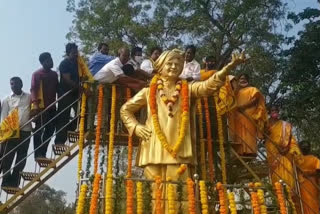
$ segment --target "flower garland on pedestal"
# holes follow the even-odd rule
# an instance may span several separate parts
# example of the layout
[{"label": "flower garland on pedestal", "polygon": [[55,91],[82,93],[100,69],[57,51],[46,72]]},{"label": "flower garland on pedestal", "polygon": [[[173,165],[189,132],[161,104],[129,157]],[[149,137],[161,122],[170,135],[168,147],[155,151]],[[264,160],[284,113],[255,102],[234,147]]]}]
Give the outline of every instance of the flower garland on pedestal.
[{"label": "flower garland on pedestal", "polygon": [[156,176],[155,179],[156,188],[155,199],[155,206],[156,214],[162,214],[161,207],[162,192],[161,187],[161,178],[160,176]]},{"label": "flower garland on pedestal", "polygon": [[213,182],[214,180],[214,168],[213,164],[214,162],[213,158],[212,143],[213,143],[211,129],[210,114],[209,109],[208,98],[203,98],[204,102],[205,112],[206,125],[207,137],[207,141],[208,157],[209,171],[210,181]]},{"label": "flower garland on pedestal", "polygon": [[84,131],[85,121],[86,103],[86,98],[87,100],[85,93],[82,93],[81,102],[80,122],[79,127],[79,149],[78,164],[78,168],[77,175],[78,183],[80,180],[80,173],[82,169],[83,150],[84,144]]},{"label": "flower garland on pedestal", "polygon": [[[168,185],[168,213],[171,214],[175,214],[176,212],[176,200],[175,189],[174,184],[170,183]],[[171,182],[171,178],[170,179],[169,177],[167,181]]]},{"label": "flower garland on pedestal", "polygon": [[201,206],[202,214],[206,214],[210,213],[208,211],[209,206],[208,205],[208,198],[206,186],[205,181],[201,180],[202,181],[199,181],[200,192],[200,196]]},{"label": "flower garland on pedestal", "polygon": [[97,210],[98,201],[99,197],[99,193],[100,185],[101,175],[98,173],[96,173],[94,178],[93,189],[91,198],[90,209],[90,214],[96,214]]},{"label": "flower garland on pedestal", "polygon": [[134,212],[134,208],[133,204],[134,200],[133,196],[134,188],[134,182],[131,180],[127,180],[126,183],[126,193],[127,195],[126,206],[127,204],[126,209],[126,213],[129,214],[133,214]]},{"label": "flower garland on pedestal", "polygon": [[95,145],[94,162],[94,174],[96,174],[98,169],[98,165],[99,151],[101,135],[102,118],[103,100],[103,85],[99,85],[98,101],[97,112],[97,123],[96,130]]},{"label": "flower garland on pedestal", "polygon": [[136,185],[136,190],[137,206],[137,214],[143,214],[143,186],[142,182],[137,182]]},{"label": "flower garland on pedestal", "polygon": [[287,192],[288,199],[292,212],[292,214],[297,214],[296,208],[294,203],[293,200],[291,188],[287,185],[285,187],[286,194]]},{"label": "flower garland on pedestal", "polygon": [[173,116],[171,112],[173,104],[174,104],[177,98],[168,99],[165,95],[161,87],[162,80],[160,79],[159,75],[155,75],[151,81],[150,88],[150,103],[149,103],[151,111],[153,124],[154,126],[155,132],[163,147],[175,158],[180,147],[184,140],[185,133],[188,125],[189,117],[189,99],[188,84],[186,80],[182,80],[180,84],[178,80],[176,87],[176,91],[174,97],[179,87],[178,87],[181,83],[181,93],[182,99],[181,103],[182,107],[182,111],[179,135],[177,142],[173,146],[170,146],[164,134],[161,129],[158,118],[157,103],[156,101],[157,89],[163,102],[167,105],[169,112],[169,116]]},{"label": "flower garland on pedestal", "polygon": [[201,171],[202,179],[205,180],[206,180],[207,174],[206,170],[205,149],[204,133],[203,130],[203,120],[202,105],[200,97],[198,100],[197,98],[197,105],[198,123],[199,129],[200,147],[200,157]]},{"label": "flower garland on pedestal", "polygon": [[116,101],[116,86],[112,84],[112,88],[111,109],[110,129],[109,136],[109,142],[108,161],[107,174],[105,203],[105,214],[112,214],[113,212],[112,208],[113,180],[113,159],[114,141],[115,131]]},{"label": "flower garland on pedestal", "polygon": [[228,195],[229,204],[230,208],[230,213],[233,214],[237,214],[237,210],[236,206],[235,197],[233,192],[229,192]]},{"label": "flower garland on pedestal", "polygon": [[87,184],[82,184],[80,189],[80,193],[79,196],[77,209],[76,213],[79,214],[83,214],[84,212],[84,207],[86,196],[87,188],[88,188]]},{"label": "flower garland on pedestal", "polygon": [[282,184],[278,182],[277,182],[273,185],[275,185],[275,188],[278,201],[280,210],[280,214],[285,214],[287,213],[287,209],[286,207],[284,195],[283,196]]},{"label": "flower garland on pedestal", "polygon": [[219,181],[216,185],[217,191],[218,189],[219,198],[220,210],[219,208],[220,214],[226,214],[228,210],[227,204],[226,191],[222,183],[220,182]]},{"label": "flower garland on pedestal", "polygon": [[196,204],[194,192],[194,183],[191,178],[187,178],[187,185],[188,201],[188,206],[189,214],[196,214],[196,210],[195,206]]},{"label": "flower garland on pedestal", "polygon": [[260,213],[263,214],[267,214],[267,208],[265,204],[264,193],[264,192],[261,188],[262,184],[258,182],[256,184],[255,182],[255,187],[258,188],[257,191],[258,200],[260,207]]},{"label": "flower garland on pedestal", "polygon": [[[220,113],[218,108],[216,109],[217,113],[217,118],[218,130],[219,146],[219,147],[221,162],[222,180],[223,184],[227,184],[226,167],[226,161],[224,147],[224,139],[223,128],[222,117]],[[218,106],[218,94],[215,93],[214,96],[214,98],[216,106]]]}]

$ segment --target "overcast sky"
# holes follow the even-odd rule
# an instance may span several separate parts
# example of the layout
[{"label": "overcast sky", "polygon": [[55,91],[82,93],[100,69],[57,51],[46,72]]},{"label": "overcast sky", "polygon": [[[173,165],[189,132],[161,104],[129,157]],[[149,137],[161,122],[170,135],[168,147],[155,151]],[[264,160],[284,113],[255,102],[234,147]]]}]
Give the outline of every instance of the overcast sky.
[{"label": "overcast sky", "polygon": [[[24,83],[24,90],[28,92],[30,88],[31,74],[40,67],[38,61],[38,57],[41,52],[47,51],[51,53],[56,67],[60,62],[64,53],[64,46],[67,42],[65,37],[72,23],[72,15],[65,11],[67,0],[33,0],[29,1],[23,0],[1,0],[0,7],[0,24],[1,28],[0,39],[0,67],[1,72],[0,85],[0,97],[1,99],[10,93],[9,80],[12,76],[20,76]],[[64,190],[67,194],[67,198],[69,202],[74,201],[75,197],[77,163],[76,158],[66,166],[56,175],[51,178],[48,183],[56,189]],[[316,0],[286,0],[293,11],[298,12],[307,7],[320,7]],[[33,170],[34,166],[33,161],[28,160],[28,170]],[[296,33],[302,26],[298,26],[292,32]],[[31,141],[30,149],[33,149],[33,144]]]}]

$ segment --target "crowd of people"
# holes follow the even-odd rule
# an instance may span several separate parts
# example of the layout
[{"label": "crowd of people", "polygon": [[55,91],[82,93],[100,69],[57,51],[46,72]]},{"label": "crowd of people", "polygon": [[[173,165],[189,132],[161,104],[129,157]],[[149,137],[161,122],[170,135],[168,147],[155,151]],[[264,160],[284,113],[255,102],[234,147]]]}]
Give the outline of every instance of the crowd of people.
[{"label": "crowd of people", "polygon": [[[81,78],[78,71],[78,46],[74,43],[68,43],[65,50],[67,54],[59,65],[60,79],[57,72],[53,71],[53,61],[51,55],[47,52],[40,54],[39,60],[42,67],[32,74],[30,94],[22,90],[23,83],[20,77],[11,77],[10,82],[12,93],[3,100],[1,106],[1,120],[5,119],[13,109],[18,109],[21,128],[19,138],[13,138],[1,143],[1,170],[4,174],[1,187],[19,187],[20,173],[25,167],[31,132],[34,131],[33,144],[35,150],[34,155],[35,159],[46,158],[49,142],[56,130],[55,144],[62,145],[67,141],[67,131],[76,129],[76,120],[70,121],[71,111],[77,112]],[[291,124],[279,119],[279,107],[274,106],[270,109],[268,117],[263,94],[255,87],[250,86],[249,74],[241,74],[236,77],[229,75],[226,82],[231,90],[228,91],[229,95],[234,98],[236,104],[227,115],[230,139],[235,143],[234,148],[239,155],[256,157],[258,150],[258,139],[264,139],[272,182],[282,180],[294,190],[299,184],[308,188],[308,192],[304,192],[301,187],[301,195],[306,204],[304,213],[315,213],[308,210],[319,210],[318,189],[313,185],[318,184],[318,174],[320,170],[320,160],[314,156],[309,155],[311,144],[305,141],[298,144],[293,135]],[[155,47],[150,50],[147,57],[143,58],[143,49],[139,47],[133,47],[131,51],[126,47],[119,48],[117,56],[110,56],[108,44],[102,42],[95,53],[90,57],[88,65],[93,79],[101,83],[116,83],[132,89],[138,91],[147,85],[149,81],[156,73],[155,62],[163,51],[160,47]],[[204,67],[201,71],[200,63],[196,61],[196,46],[190,45],[185,48],[185,58],[184,67],[180,77],[189,81],[202,81],[207,79],[215,73],[215,61],[213,56],[206,56],[203,61]],[[299,178],[294,174],[296,165],[300,170]],[[15,167],[10,171],[16,155]],[[56,97],[60,98],[56,107]],[[34,125],[32,130],[31,117]],[[310,178],[314,182],[309,182]]]}]

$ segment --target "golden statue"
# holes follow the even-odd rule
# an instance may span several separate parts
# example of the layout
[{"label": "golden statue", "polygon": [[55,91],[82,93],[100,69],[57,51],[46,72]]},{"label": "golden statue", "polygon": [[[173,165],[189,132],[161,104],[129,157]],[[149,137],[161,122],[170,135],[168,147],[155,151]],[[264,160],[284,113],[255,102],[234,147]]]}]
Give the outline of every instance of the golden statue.
[{"label": "golden statue", "polygon": [[[130,135],[134,134],[141,139],[138,153],[136,163],[139,167],[143,167],[146,178],[153,179],[159,175],[163,181],[170,179],[174,181],[179,179],[186,180],[190,173],[190,167],[196,164],[195,145],[195,111],[194,98],[209,96],[218,91],[220,87],[224,85],[225,79],[230,70],[234,69],[238,65],[246,61],[244,53],[232,55],[232,61],[219,71],[205,81],[193,82],[188,83],[184,80],[180,80],[179,77],[183,69],[184,61],[184,52],[174,49],[162,53],[155,63],[155,69],[158,73],[153,78],[149,87],[145,88],[140,91],[131,99],[123,105],[120,112],[122,120],[127,128]],[[147,105],[147,119],[144,125],[140,123],[133,114]],[[188,166],[186,171],[183,175],[179,175],[177,171],[182,163]],[[162,213],[168,213],[168,209],[166,203],[162,203]],[[162,185],[162,197],[166,199],[166,185]]]}]

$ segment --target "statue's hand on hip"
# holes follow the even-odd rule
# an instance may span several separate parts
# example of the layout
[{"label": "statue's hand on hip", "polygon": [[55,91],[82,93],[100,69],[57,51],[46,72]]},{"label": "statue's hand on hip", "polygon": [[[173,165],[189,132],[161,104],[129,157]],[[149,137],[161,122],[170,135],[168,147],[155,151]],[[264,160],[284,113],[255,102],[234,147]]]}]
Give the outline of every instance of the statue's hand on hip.
[{"label": "statue's hand on hip", "polygon": [[140,138],[145,141],[149,140],[150,136],[151,138],[151,132],[152,134],[151,130],[144,125],[143,125],[140,124],[136,126],[135,131],[135,135],[139,137]]}]

